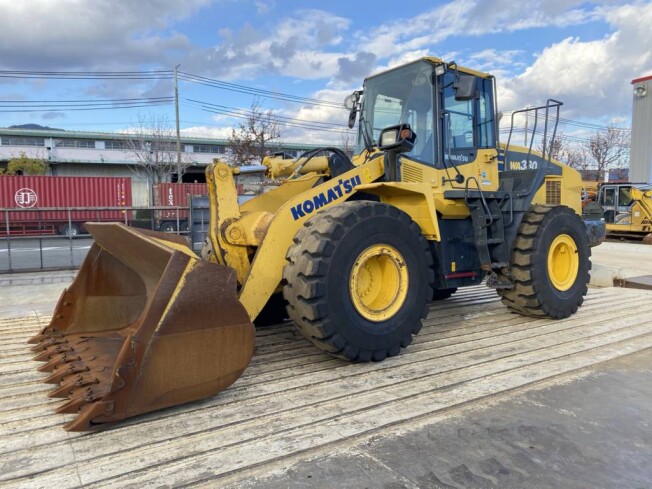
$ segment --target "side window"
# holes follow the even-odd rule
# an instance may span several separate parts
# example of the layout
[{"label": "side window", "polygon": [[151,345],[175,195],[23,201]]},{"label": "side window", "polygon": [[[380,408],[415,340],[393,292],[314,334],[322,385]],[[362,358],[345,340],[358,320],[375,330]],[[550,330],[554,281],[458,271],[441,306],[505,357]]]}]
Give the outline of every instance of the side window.
[{"label": "side window", "polygon": [[445,87],[443,95],[445,112],[442,127],[444,131],[445,148],[453,150],[475,148],[473,125],[474,119],[474,110],[475,100],[463,101],[459,101],[455,99],[455,91],[452,86],[454,77],[453,73],[447,73],[444,78]]},{"label": "side window", "polygon": [[478,126],[479,148],[492,148],[496,147],[495,132],[494,105],[493,96],[493,84],[492,79],[479,79],[477,83],[479,93],[478,106]]}]

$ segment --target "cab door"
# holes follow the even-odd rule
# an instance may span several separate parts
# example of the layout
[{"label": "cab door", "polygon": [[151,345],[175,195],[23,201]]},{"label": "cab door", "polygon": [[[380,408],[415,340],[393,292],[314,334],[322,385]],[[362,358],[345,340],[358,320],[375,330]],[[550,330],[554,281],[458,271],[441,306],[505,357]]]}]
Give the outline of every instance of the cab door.
[{"label": "cab door", "polygon": [[604,214],[604,218],[606,223],[614,223],[617,208],[618,204],[618,190],[616,186],[603,186],[600,191],[601,193],[600,204],[603,208]]}]

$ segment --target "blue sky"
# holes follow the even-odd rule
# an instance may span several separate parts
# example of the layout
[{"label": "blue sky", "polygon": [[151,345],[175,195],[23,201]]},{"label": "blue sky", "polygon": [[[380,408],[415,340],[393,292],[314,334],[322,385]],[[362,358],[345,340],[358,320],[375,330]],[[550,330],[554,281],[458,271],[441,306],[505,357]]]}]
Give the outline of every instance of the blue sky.
[{"label": "blue sky", "polygon": [[[550,97],[564,101],[563,117],[592,124],[630,126],[633,79],[652,74],[652,2],[572,1],[455,0],[451,2],[348,2],[217,0],[0,0],[0,70],[69,72],[169,70],[179,63],[183,72],[260,89],[337,103],[359,86],[366,75],[429,54],[497,75],[500,110],[508,111],[543,102]],[[85,101],[172,96],[172,80],[63,80],[50,78],[28,79],[0,77],[0,100],[6,105],[15,100],[22,110],[29,101]],[[69,102],[45,112],[0,112],[0,126],[34,123],[72,130],[122,131],[134,126],[140,118],[155,114],[175,120],[172,104],[124,109],[71,111]],[[239,118],[204,111],[195,100],[226,107],[248,109],[254,96],[184,81],[180,81],[181,127],[185,135],[227,137]],[[300,123],[283,128],[282,137],[285,141],[338,142],[347,137],[345,110],[331,105],[305,105],[259,96],[261,105]],[[585,137],[587,128],[561,127],[565,134]],[[326,122],[320,129],[300,121]]]}]

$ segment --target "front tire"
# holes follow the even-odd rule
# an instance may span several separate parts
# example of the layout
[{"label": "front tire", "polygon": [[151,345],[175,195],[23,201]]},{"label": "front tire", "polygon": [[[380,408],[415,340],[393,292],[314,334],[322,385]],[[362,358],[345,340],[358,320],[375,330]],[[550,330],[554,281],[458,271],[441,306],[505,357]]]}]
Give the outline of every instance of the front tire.
[{"label": "front tire", "polygon": [[514,245],[511,261],[511,272],[515,285],[513,289],[497,289],[503,303],[514,312],[535,317],[550,317],[554,319],[562,319],[574,314],[582,304],[588,289],[591,252],[582,220],[574,211],[565,206],[553,206],[535,205],[526,213],[520,226]]},{"label": "front tire", "polygon": [[419,228],[407,214],[390,205],[366,201],[353,201],[321,212],[306,222],[296,235],[286,257],[289,263],[284,268],[284,296],[288,303],[288,314],[302,334],[319,348],[337,357],[353,361],[380,361],[389,356],[397,355],[402,347],[406,347],[420,330],[428,311],[427,303],[433,293],[430,286],[433,280],[432,261],[428,245]]}]

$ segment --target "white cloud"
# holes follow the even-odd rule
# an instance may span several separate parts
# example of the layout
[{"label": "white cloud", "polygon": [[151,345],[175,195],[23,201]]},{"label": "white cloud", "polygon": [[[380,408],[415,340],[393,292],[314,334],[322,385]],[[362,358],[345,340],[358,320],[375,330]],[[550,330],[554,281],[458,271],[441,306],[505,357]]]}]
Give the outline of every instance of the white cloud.
[{"label": "white cloud", "polygon": [[630,82],[633,78],[652,71],[652,54],[650,50],[652,43],[652,3],[600,8],[598,12],[613,28],[613,32],[602,40],[584,41],[576,37],[569,37],[544,49],[537,57],[534,63],[519,75],[499,82],[501,108],[512,109],[543,102],[549,97],[558,98],[565,102],[564,113],[568,116],[578,117],[607,118],[630,112],[632,95]]},{"label": "white cloud", "polygon": [[146,62],[161,62],[168,53],[186,51],[189,47],[188,39],[183,35],[174,33],[163,35],[157,32],[167,27],[171,22],[191,15],[212,0],[140,0],[136,2],[129,0],[96,0],[92,2],[81,0],[0,0],[0,64],[15,69],[45,68],[52,67],[59,69],[102,67],[118,67],[125,69]]},{"label": "white cloud", "polygon": [[500,32],[509,32],[539,27],[551,26],[560,27],[587,22],[596,18],[596,11],[585,8],[574,8],[584,4],[581,0],[537,2],[515,2],[511,0],[457,0],[446,4],[442,5],[409,19],[397,19],[365,32],[358,32],[355,36],[359,43],[361,49],[374,53],[380,58],[396,57],[407,51],[427,49],[449,38],[476,36]]}]

